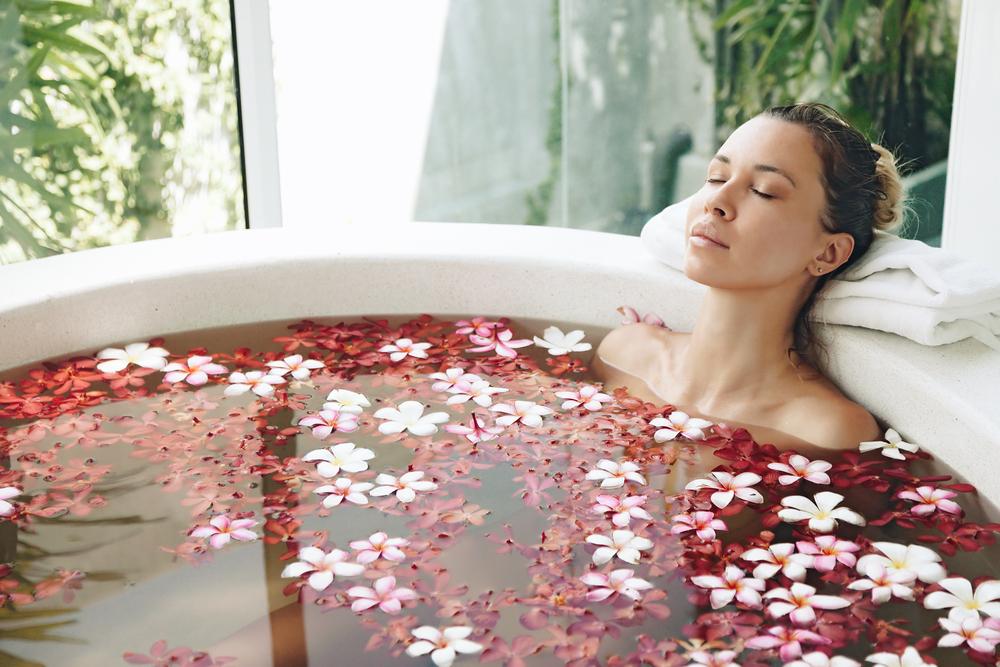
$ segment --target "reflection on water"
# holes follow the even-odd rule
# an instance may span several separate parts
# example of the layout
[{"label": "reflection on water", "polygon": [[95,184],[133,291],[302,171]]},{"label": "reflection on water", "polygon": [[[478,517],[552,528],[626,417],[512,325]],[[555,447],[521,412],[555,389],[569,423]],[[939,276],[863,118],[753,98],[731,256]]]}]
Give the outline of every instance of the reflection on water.
[{"label": "reflection on water", "polygon": [[[490,661],[511,665],[685,665],[733,662],[743,665],[800,664],[854,664],[877,652],[901,654],[908,645],[941,664],[991,664],[1000,635],[1000,584],[981,583],[996,578],[993,513],[921,450],[897,461],[878,450],[807,462],[723,425],[677,435],[664,420],[672,408],[643,402],[620,390],[605,395],[584,367],[593,352],[552,355],[531,340],[552,322],[453,321],[424,317],[332,323],[268,324],[183,334],[151,342],[172,352],[163,369],[134,347],[125,369],[101,373],[92,354],[12,371],[0,387],[4,460],[0,478],[0,544],[0,655],[5,665],[216,664],[261,665],[409,665]],[[606,332],[589,328],[586,340],[595,345]],[[219,363],[226,372],[197,374]]]}]

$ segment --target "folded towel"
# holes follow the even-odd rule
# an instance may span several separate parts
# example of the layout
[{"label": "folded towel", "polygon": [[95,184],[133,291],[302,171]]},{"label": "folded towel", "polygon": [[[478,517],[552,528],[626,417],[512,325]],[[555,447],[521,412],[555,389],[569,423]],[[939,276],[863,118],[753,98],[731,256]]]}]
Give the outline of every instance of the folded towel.
[{"label": "folded towel", "polygon": [[[869,250],[847,270],[829,281],[817,299],[811,318],[821,322],[863,327],[894,333],[928,346],[940,345],[972,337],[1000,352],[1000,273],[985,264],[961,256],[953,252],[877,230]],[[684,234],[687,211],[691,196],[666,208],[647,222],[640,233],[641,241],[654,256],[675,269],[682,270],[685,251]]]}]

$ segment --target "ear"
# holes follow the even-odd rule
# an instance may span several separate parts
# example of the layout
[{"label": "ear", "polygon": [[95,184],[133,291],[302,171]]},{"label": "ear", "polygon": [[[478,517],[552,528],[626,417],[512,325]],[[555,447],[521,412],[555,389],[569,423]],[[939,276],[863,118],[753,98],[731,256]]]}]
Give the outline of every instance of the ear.
[{"label": "ear", "polygon": [[828,274],[834,270],[849,259],[854,249],[854,239],[849,233],[843,232],[832,234],[826,234],[824,238],[825,245],[820,253],[814,257],[815,263],[824,269],[823,273]]}]

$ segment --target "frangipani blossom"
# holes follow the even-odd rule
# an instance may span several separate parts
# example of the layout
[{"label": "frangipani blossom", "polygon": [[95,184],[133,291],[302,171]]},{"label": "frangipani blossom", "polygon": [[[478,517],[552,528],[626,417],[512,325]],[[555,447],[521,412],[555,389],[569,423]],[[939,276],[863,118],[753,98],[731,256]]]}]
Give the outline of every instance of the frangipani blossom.
[{"label": "frangipani blossom", "polygon": [[106,360],[96,365],[96,369],[104,373],[116,373],[122,371],[131,364],[154,370],[164,369],[169,352],[161,347],[150,347],[149,343],[130,343],[124,349],[114,348],[106,348],[97,353],[97,358]]},{"label": "frangipani blossom", "polygon": [[480,416],[473,412],[469,418],[469,426],[465,426],[460,424],[446,424],[443,428],[448,432],[464,436],[466,439],[475,444],[484,441],[496,439],[505,429],[504,427],[499,425],[487,426]]},{"label": "frangipani blossom", "polygon": [[394,494],[399,502],[409,503],[415,499],[417,491],[430,491],[437,488],[437,484],[430,481],[422,481],[424,471],[410,471],[398,477],[382,473],[377,476],[375,481],[378,485],[371,491],[370,496],[386,496]]},{"label": "frangipani blossom", "polygon": [[775,575],[779,570],[786,576],[794,581],[803,581],[807,574],[806,569],[812,567],[813,557],[807,554],[795,553],[795,544],[791,543],[770,544],[767,549],[759,548],[747,549],[740,557],[746,560],[759,563],[753,572],[754,577],[761,579],[768,579]]},{"label": "frangipani blossom", "polygon": [[397,362],[408,356],[425,359],[430,355],[425,351],[433,345],[430,343],[415,343],[409,338],[396,339],[394,343],[385,345],[378,349],[379,352],[386,352],[390,353],[390,361]]},{"label": "frangipani blossom", "polygon": [[463,381],[459,381],[455,386],[448,390],[453,395],[447,399],[446,404],[451,405],[464,403],[471,399],[474,402],[481,407],[489,407],[492,403],[492,395],[509,391],[507,388],[491,386],[488,381],[479,379],[469,382]]},{"label": "frangipani blossom", "polygon": [[12,498],[16,497],[22,493],[22,491],[16,487],[10,486],[12,487],[4,487],[0,488],[0,516],[9,516],[14,513],[15,506],[8,501]]},{"label": "frangipani blossom", "polygon": [[599,388],[593,385],[585,384],[578,389],[569,391],[559,391],[554,393],[557,397],[565,399],[561,405],[562,409],[566,410],[575,408],[581,405],[589,411],[598,411],[603,407],[603,403],[612,401],[613,399],[610,395],[600,392]]},{"label": "frangipani blossom", "polygon": [[311,371],[322,368],[326,365],[321,361],[312,359],[303,359],[302,355],[295,354],[276,361],[266,362],[271,369],[268,374],[283,376],[290,373],[293,378],[297,380],[305,380],[310,377]]},{"label": "frangipani blossom", "polygon": [[745,605],[752,608],[758,608],[762,605],[761,593],[766,587],[766,582],[757,578],[747,577],[742,569],[732,565],[726,567],[723,577],[709,575],[695,576],[691,578],[692,583],[700,587],[712,589],[709,596],[712,608],[717,609],[727,605],[735,599]]},{"label": "frangipani blossom", "polygon": [[587,601],[596,602],[605,600],[617,593],[624,595],[634,600],[641,600],[641,595],[640,591],[652,588],[653,584],[643,579],[634,577],[634,570],[624,568],[613,570],[608,574],[591,571],[580,577],[581,581],[589,586],[597,587],[586,593]]},{"label": "frangipani blossom", "polygon": [[493,338],[489,338],[475,334],[469,334],[469,340],[479,347],[468,348],[472,352],[479,352],[495,350],[498,355],[509,358],[513,358],[518,357],[515,348],[525,347],[532,344],[532,341],[525,339],[512,340],[513,332],[509,329],[505,329],[493,334]]},{"label": "frangipani blossom", "polygon": [[316,591],[324,591],[333,581],[335,576],[342,577],[350,577],[362,574],[365,569],[364,565],[347,561],[348,555],[345,551],[334,548],[328,553],[317,547],[309,546],[300,549],[297,554],[299,561],[287,565],[282,572],[281,577],[299,577],[308,573],[307,584]]},{"label": "frangipani blossom", "polygon": [[990,580],[981,582],[973,593],[971,582],[967,579],[960,577],[949,577],[937,582],[945,591],[933,591],[924,598],[924,606],[929,609],[937,609],[950,608],[949,618],[956,621],[972,616],[979,617],[980,613],[995,618],[1000,618],[1000,602],[995,601],[1000,598],[1000,581]]},{"label": "frangipani blossom", "polygon": [[947,647],[955,647],[967,644],[973,650],[989,654],[993,653],[1000,640],[1000,631],[990,627],[985,626],[980,616],[976,614],[972,616],[964,616],[957,620],[949,618],[941,618],[937,621],[948,632],[938,640],[938,646]]},{"label": "frangipani blossom", "polygon": [[409,540],[404,538],[389,538],[386,533],[380,531],[373,534],[366,540],[358,540],[350,542],[351,548],[358,551],[356,559],[359,563],[366,565],[381,558],[394,562],[400,562],[405,559],[406,555],[401,548],[410,544]]},{"label": "frangipani blossom", "polygon": [[370,407],[371,403],[363,394],[344,389],[336,389],[330,391],[323,406],[323,410],[336,410],[342,413],[348,413],[358,415],[362,414],[365,407]]},{"label": "frangipani blossom", "polygon": [[705,436],[704,430],[713,425],[712,422],[699,418],[693,417],[679,410],[674,410],[667,418],[659,417],[650,420],[649,425],[659,428],[654,432],[654,441],[660,443],[673,440],[682,435],[690,440],[703,440]]},{"label": "frangipani blossom", "polygon": [[354,443],[344,442],[327,448],[315,449],[302,456],[302,461],[307,462],[319,461],[316,470],[323,478],[334,478],[342,471],[350,473],[357,473],[368,469],[368,461],[374,458],[375,454],[372,450],[365,448],[357,448]]},{"label": "frangipani blossom", "polygon": [[361,586],[355,586],[347,589],[347,595],[357,599],[351,604],[351,609],[356,612],[362,612],[377,605],[383,612],[390,614],[398,614],[402,607],[402,601],[418,599],[417,593],[411,589],[403,587],[396,588],[396,578],[391,575],[378,578],[372,588]]},{"label": "frangipani blossom", "polygon": [[438,431],[437,424],[447,421],[450,416],[445,412],[435,412],[424,414],[424,405],[418,401],[408,400],[399,404],[398,408],[384,407],[374,412],[374,417],[385,420],[378,428],[382,434],[393,434],[400,433],[405,430],[415,436],[430,436]]},{"label": "frangipani blossom", "polygon": [[620,559],[634,565],[639,563],[640,551],[650,549],[653,545],[651,540],[637,536],[631,531],[623,529],[612,531],[611,537],[599,534],[588,535],[586,539],[588,543],[600,545],[591,558],[596,565],[603,565],[616,556]]},{"label": "frangipani blossom", "polygon": [[837,596],[817,595],[815,587],[799,582],[795,582],[788,588],[777,588],[769,590],[763,595],[764,599],[773,600],[767,607],[768,614],[775,618],[788,614],[793,623],[800,626],[812,624],[816,619],[815,609],[840,609],[850,605],[850,601]]},{"label": "frangipani blossom", "polygon": [[334,409],[330,410],[324,409],[316,415],[309,415],[299,420],[297,425],[310,427],[313,436],[320,440],[324,439],[335,431],[342,432],[352,432],[359,429],[357,414],[345,412]]},{"label": "frangipani blossom", "polygon": [[464,369],[456,367],[450,367],[444,372],[431,373],[427,377],[438,380],[431,387],[433,391],[440,392],[447,392],[461,383],[470,383],[482,380],[479,375],[472,373],[467,373]]},{"label": "frangipani blossom", "polygon": [[903,450],[915,453],[919,450],[918,445],[906,442],[902,440],[900,434],[890,427],[885,434],[886,441],[864,441],[859,444],[859,450],[863,453],[877,449],[881,449],[882,455],[891,458],[899,460],[905,460],[906,456],[899,450]]},{"label": "frangipani blossom", "polygon": [[497,404],[490,407],[491,411],[503,413],[502,416],[496,418],[496,423],[505,426],[510,426],[515,423],[519,423],[529,427],[536,428],[542,426],[542,416],[553,414],[553,410],[545,406],[536,404],[530,401],[515,400],[513,406],[506,403]]},{"label": "frangipani blossom", "polygon": [[768,468],[784,473],[778,477],[779,483],[783,485],[793,484],[801,479],[817,484],[829,485],[831,481],[827,471],[832,467],[831,463],[821,460],[811,461],[807,458],[799,454],[792,454],[787,463],[774,462],[767,464]]},{"label": "frangipani blossom", "polygon": [[805,629],[782,626],[774,626],[767,629],[766,634],[751,638],[745,644],[746,648],[757,649],[764,649],[779,648],[779,655],[782,661],[788,662],[798,658],[802,655],[802,643],[817,644],[830,644],[831,640],[816,633]]},{"label": "frangipani blossom", "polygon": [[876,542],[872,544],[882,554],[868,554],[858,559],[857,570],[867,576],[867,569],[870,563],[880,563],[890,572],[898,570],[912,573],[917,578],[926,583],[935,583],[946,577],[946,572],[940,562],[941,558],[937,553],[926,547],[919,545],[905,545],[888,542]]},{"label": "frangipani blossom", "polygon": [[211,356],[195,355],[182,362],[175,362],[168,364],[162,368],[165,374],[163,380],[167,383],[175,383],[186,381],[189,385],[196,386],[204,385],[207,381],[209,375],[226,373],[227,369],[222,365],[213,363]]},{"label": "frangipani blossom", "polygon": [[914,490],[905,490],[898,493],[898,497],[917,502],[910,510],[914,515],[926,515],[938,510],[957,515],[962,514],[962,508],[950,499],[958,496],[955,492],[926,485],[918,487]]},{"label": "frangipani blossom", "polygon": [[815,651],[810,653],[802,655],[799,659],[789,663],[785,663],[784,667],[861,667],[861,664],[850,658],[839,656],[831,656],[819,651]]},{"label": "frangipani blossom", "polygon": [[664,322],[659,316],[652,312],[647,313],[646,315],[641,317],[636,309],[626,304],[615,309],[623,316],[622,325],[634,324],[641,322],[655,326],[669,329]]},{"label": "frangipani blossom", "polygon": [[236,396],[250,391],[259,396],[271,396],[274,392],[274,385],[284,384],[285,380],[281,376],[266,374],[261,371],[250,371],[245,373],[241,372],[230,373],[229,384],[224,391],[225,396]]},{"label": "frangipani blossom", "polygon": [[374,485],[367,482],[355,482],[348,478],[341,477],[336,479],[332,485],[323,485],[316,488],[313,493],[323,496],[323,506],[327,509],[340,505],[343,500],[359,505],[369,504],[365,492],[371,490]]},{"label": "frangipani blossom", "polygon": [[671,529],[671,534],[679,534],[694,530],[699,538],[706,541],[716,539],[716,530],[727,530],[726,524],[720,519],[716,519],[714,513],[709,511],[697,511],[692,514],[682,514],[671,517],[674,524]]},{"label": "frangipani blossom", "polygon": [[596,497],[596,503],[592,507],[593,512],[602,514],[612,512],[612,523],[617,527],[623,528],[628,526],[632,518],[638,518],[648,520],[654,519],[643,507],[647,498],[645,495],[614,496],[603,494]]},{"label": "frangipani blossom", "polygon": [[763,502],[763,496],[751,486],[760,482],[762,478],[757,474],[749,472],[740,473],[735,476],[727,472],[717,471],[709,473],[711,478],[693,480],[686,485],[686,489],[695,491],[706,488],[715,489],[715,493],[711,494],[711,502],[717,507],[726,508],[735,497],[748,502],[758,503]]},{"label": "frangipani blossom", "polygon": [[447,627],[442,631],[432,626],[421,626],[411,631],[411,634],[419,640],[408,646],[406,652],[413,657],[429,654],[436,667],[451,667],[456,657],[456,653],[473,654],[481,652],[483,648],[481,644],[465,639],[472,633],[472,628],[467,626],[455,626]]},{"label": "frangipani blossom", "polygon": [[601,488],[622,488],[627,480],[645,486],[646,480],[639,472],[639,466],[632,461],[624,460],[620,462],[616,462],[606,459],[600,459],[596,468],[587,473],[586,479],[594,481],[601,480]]},{"label": "frangipani blossom", "polygon": [[787,508],[778,511],[779,518],[786,522],[791,523],[808,520],[808,525],[811,530],[825,533],[833,531],[837,525],[838,520],[861,526],[865,526],[865,519],[859,514],[845,507],[836,507],[843,499],[842,495],[827,491],[816,493],[813,501],[803,496],[787,496],[781,499],[781,504]]},{"label": "frangipani blossom", "polygon": [[571,352],[583,352],[591,349],[591,344],[581,342],[585,336],[584,330],[573,330],[564,334],[557,326],[549,326],[543,332],[543,337],[533,336],[535,345],[548,349],[549,354],[553,356],[567,355]]},{"label": "frangipani blossom", "polygon": [[866,662],[871,662],[878,667],[936,667],[936,665],[924,662],[923,658],[915,648],[911,646],[905,649],[902,655],[898,655],[886,652],[881,652],[870,655],[865,658]]},{"label": "frangipani blossom", "polygon": [[230,519],[226,514],[220,514],[211,518],[208,526],[199,526],[192,530],[190,535],[194,537],[208,537],[212,547],[219,550],[233,539],[241,541],[255,541],[259,535],[248,529],[257,524],[257,521],[250,519]]},{"label": "frangipani blossom", "polygon": [[799,552],[813,556],[813,568],[820,572],[828,572],[833,570],[838,562],[848,567],[854,567],[857,561],[855,553],[861,549],[854,541],[841,540],[831,535],[816,536],[812,541],[801,540],[796,543]]},{"label": "frangipani blossom", "polygon": [[853,590],[870,590],[872,602],[877,605],[889,602],[892,597],[913,601],[915,596],[912,587],[916,578],[915,574],[906,570],[887,570],[884,564],[872,561],[867,561],[863,569],[859,566],[858,570],[867,577],[848,584],[847,588]]}]

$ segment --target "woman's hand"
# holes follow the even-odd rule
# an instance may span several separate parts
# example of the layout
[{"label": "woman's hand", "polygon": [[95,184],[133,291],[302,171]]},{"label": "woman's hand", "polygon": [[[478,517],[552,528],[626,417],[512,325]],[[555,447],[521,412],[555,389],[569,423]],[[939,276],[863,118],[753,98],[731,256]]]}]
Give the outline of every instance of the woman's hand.
[{"label": "woman's hand", "polygon": [[651,312],[642,317],[638,313],[635,309],[630,306],[624,305],[616,309],[624,318],[621,324],[632,324],[641,322],[671,330],[657,314]]}]

